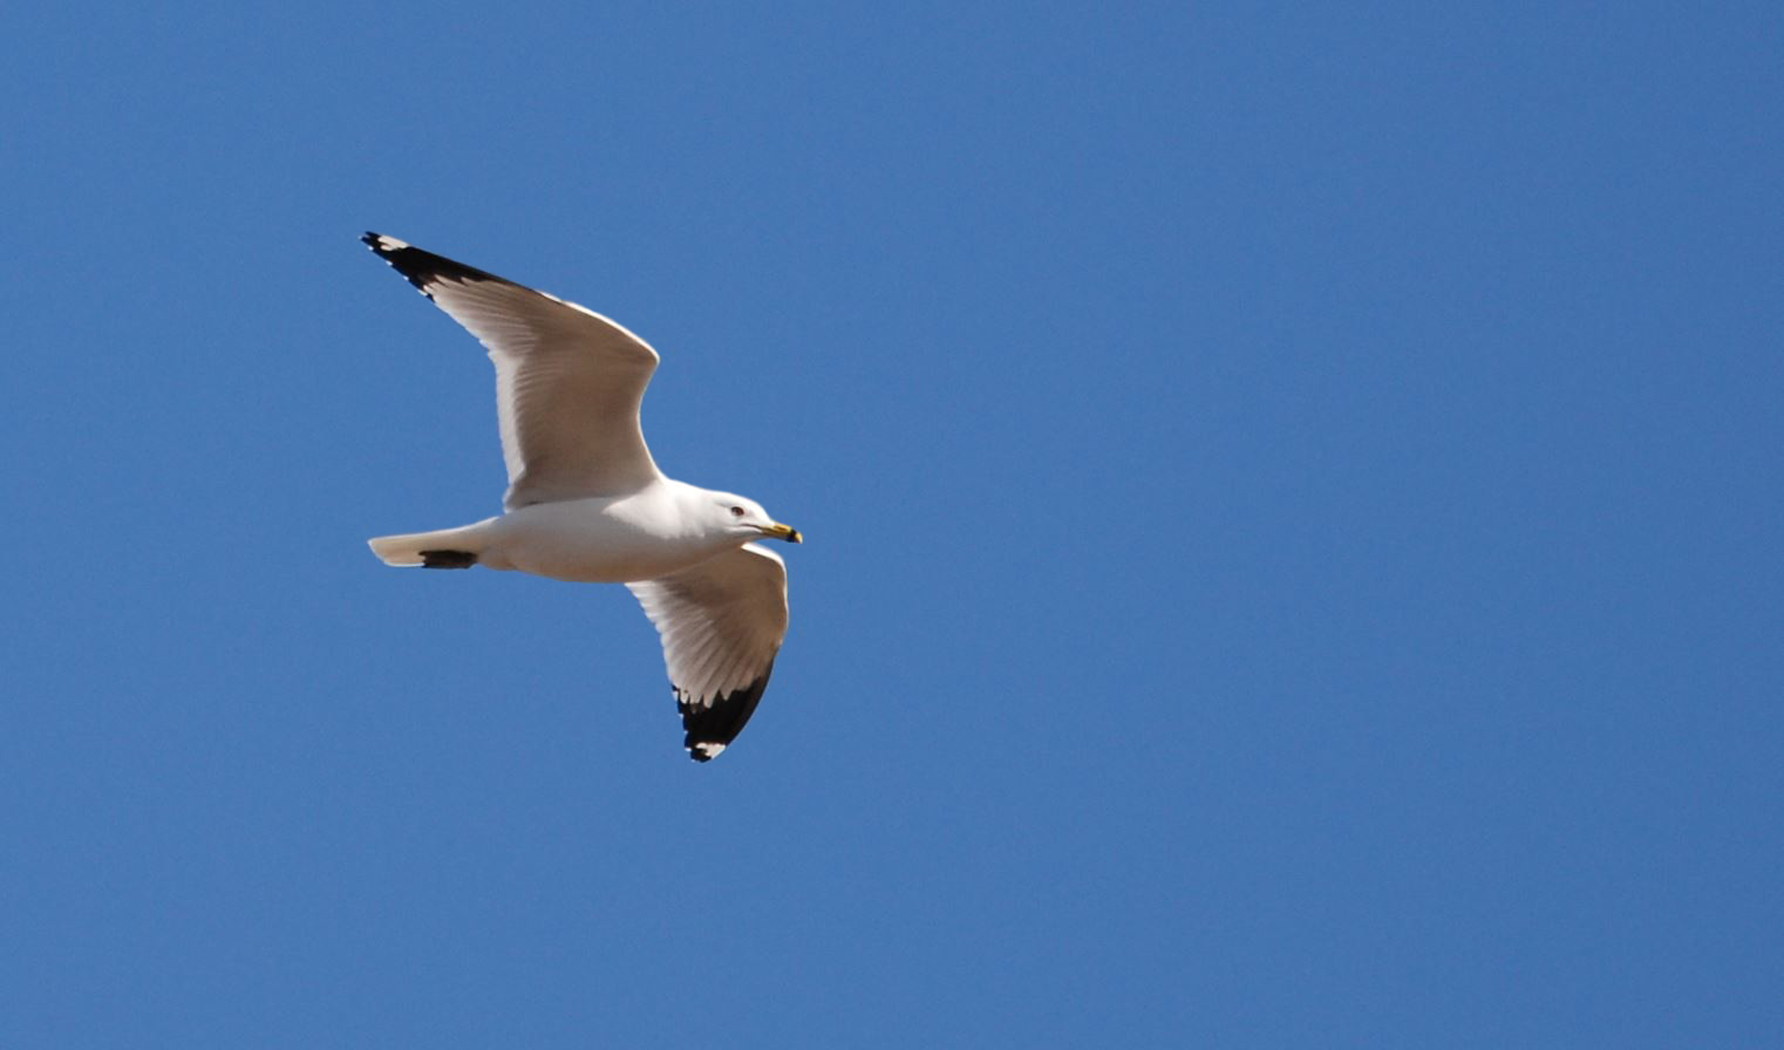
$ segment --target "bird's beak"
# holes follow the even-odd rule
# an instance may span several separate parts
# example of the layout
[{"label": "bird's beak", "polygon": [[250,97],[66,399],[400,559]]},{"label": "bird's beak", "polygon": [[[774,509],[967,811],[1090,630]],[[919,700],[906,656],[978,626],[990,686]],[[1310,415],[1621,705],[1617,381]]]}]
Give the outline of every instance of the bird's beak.
[{"label": "bird's beak", "polygon": [[783,540],[790,543],[797,544],[802,542],[802,536],[797,530],[783,524],[776,523],[763,530],[765,536],[770,538]]}]

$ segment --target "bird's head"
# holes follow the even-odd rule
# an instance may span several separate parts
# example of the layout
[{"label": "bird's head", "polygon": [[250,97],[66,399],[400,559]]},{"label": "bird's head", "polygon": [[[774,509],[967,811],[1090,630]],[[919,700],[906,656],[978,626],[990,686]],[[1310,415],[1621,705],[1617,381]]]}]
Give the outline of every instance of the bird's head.
[{"label": "bird's head", "polygon": [[727,534],[746,539],[769,538],[797,544],[802,542],[802,536],[796,529],[777,522],[755,501],[729,493],[713,493],[717,517]]}]

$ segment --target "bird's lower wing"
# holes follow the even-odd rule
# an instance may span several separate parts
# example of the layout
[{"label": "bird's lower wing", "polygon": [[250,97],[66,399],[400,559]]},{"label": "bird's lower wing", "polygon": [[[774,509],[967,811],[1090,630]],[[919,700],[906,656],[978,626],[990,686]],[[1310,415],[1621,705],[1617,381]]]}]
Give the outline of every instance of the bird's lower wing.
[{"label": "bird's lower wing", "polygon": [[762,697],[786,631],[788,612],[785,566],[777,555],[751,543],[665,577],[627,584],[659,631],[669,676],[686,731],[685,745],[696,762],[716,757],[742,730]]}]

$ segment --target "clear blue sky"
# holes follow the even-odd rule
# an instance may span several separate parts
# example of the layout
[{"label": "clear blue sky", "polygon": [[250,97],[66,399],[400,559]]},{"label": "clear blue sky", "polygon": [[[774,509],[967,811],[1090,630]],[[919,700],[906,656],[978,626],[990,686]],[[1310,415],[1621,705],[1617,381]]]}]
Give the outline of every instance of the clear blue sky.
[{"label": "clear blue sky", "polygon": [[[1779,456],[1784,440],[1784,18],[1775,4],[1211,5],[772,6],[323,4],[25,5],[0,30],[7,344],[0,807],[0,1047],[47,1047],[1763,1046],[1784,1041],[1784,556]],[[708,767],[688,762],[652,630],[626,592],[501,574],[396,572],[376,562],[366,536],[469,522],[497,510],[503,483],[489,368],[478,347],[355,241],[369,227],[576,300],[621,320],[663,353],[644,417],[656,457],[673,475],[750,494],[808,536],[789,558],[793,627],[750,730]]]}]

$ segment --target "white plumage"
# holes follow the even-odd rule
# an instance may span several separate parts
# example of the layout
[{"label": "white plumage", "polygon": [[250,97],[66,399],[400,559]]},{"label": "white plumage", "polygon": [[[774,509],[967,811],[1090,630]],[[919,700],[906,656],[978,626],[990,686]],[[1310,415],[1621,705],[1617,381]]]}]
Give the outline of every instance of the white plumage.
[{"label": "white plumage", "polygon": [[800,533],[771,519],[755,501],[666,478],[651,457],[638,421],[641,399],[660,358],[652,348],[624,327],[588,309],[370,232],[363,241],[485,345],[496,368],[498,418],[509,484],[502,515],[459,528],[371,539],[372,550],[388,564],[442,568],[484,566],[579,582],[624,582],[659,630],[691,757],[704,762],[725,749],[755,711],[787,627],[786,575],[783,560],[749,540],[766,537],[800,543]]}]

